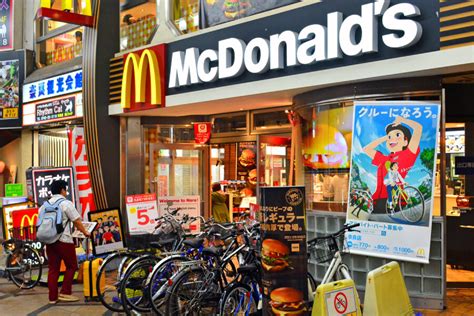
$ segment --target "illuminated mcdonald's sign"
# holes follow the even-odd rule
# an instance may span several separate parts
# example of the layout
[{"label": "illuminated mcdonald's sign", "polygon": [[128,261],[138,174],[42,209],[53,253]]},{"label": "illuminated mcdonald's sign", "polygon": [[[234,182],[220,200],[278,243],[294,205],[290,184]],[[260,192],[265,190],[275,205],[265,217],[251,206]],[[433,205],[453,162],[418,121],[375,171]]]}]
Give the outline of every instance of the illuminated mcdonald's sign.
[{"label": "illuminated mcdonald's sign", "polygon": [[43,18],[65,23],[78,25],[90,27],[93,27],[94,23],[93,13],[92,6],[92,0],[61,0],[61,9],[56,9],[52,7],[52,0],[41,0],[39,8],[36,15],[36,19]]},{"label": "illuminated mcdonald's sign", "polygon": [[121,104],[122,108],[130,110],[143,110],[160,106],[164,106],[166,83],[164,67],[165,63],[165,47],[163,44],[143,50],[140,52],[135,52],[124,56],[124,66],[121,93]]}]

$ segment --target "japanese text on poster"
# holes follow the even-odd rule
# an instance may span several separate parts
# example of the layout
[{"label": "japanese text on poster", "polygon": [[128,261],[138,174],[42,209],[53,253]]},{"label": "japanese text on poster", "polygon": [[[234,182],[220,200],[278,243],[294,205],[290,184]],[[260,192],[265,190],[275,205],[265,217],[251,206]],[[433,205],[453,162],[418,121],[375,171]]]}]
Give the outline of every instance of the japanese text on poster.
[{"label": "japanese text on poster", "polygon": [[260,192],[260,210],[263,218],[261,226],[262,236],[261,262],[263,270],[262,280],[264,299],[264,315],[272,315],[272,307],[285,307],[285,304],[278,299],[290,294],[295,299],[290,306],[281,311],[282,315],[291,311],[294,314],[304,313],[307,294],[307,283],[300,280],[306,280],[307,270],[306,232],[305,221],[305,187],[261,187]]},{"label": "japanese text on poster", "polygon": [[14,0],[0,0],[0,51],[4,51],[13,49],[13,18],[14,20],[13,12]]},{"label": "japanese text on poster", "polygon": [[[182,196],[178,197],[174,196],[166,196],[164,197],[159,197],[158,200],[159,211],[160,215],[164,215],[167,212],[172,212],[179,209],[178,216],[181,217],[187,215],[190,217],[197,217],[201,215],[200,210],[200,196]],[[196,233],[200,231],[200,220],[198,219],[193,222],[188,224],[185,228],[190,230],[192,233]]]},{"label": "japanese text on poster", "polygon": [[[352,161],[350,179],[349,205],[346,219],[351,222],[360,222],[360,234],[347,234],[348,246],[353,253],[417,262],[428,263],[429,259],[431,232],[435,165],[440,108],[439,104],[422,102],[366,102],[356,103],[354,107],[354,120],[352,146]],[[371,125],[370,129],[362,128]]]},{"label": "japanese text on poster", "polygon": [[131,233],[136,232],[147,232],[152,233],[155,229],[156,224],[155,220],[158,216],[158,210],[156,198],[156,194],[142,194],[140,195],[132,195],[126,197],[126,204],[128,223],[129,230]]},{"label": "japanese text on poster", "polygon": [[76,200],[75,191],[75,183],[73,175],[73,171],[71,167],[63,167],[59,168],[39,169],[27,169],[27,185],[28,197],[40,206],[52,196],[50,189],[51,186],[54,181],[63,180],[67,182],[67,194],[66,198],[75,204]]}]

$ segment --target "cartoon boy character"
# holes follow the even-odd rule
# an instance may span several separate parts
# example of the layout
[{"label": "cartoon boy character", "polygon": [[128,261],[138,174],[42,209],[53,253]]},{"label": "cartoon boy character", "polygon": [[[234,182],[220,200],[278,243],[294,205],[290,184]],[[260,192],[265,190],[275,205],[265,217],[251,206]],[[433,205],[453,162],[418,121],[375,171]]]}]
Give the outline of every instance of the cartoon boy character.
[{"label": "cartoon boy character", "polygon": [[[386,126],[386,135],[373,141],[364,148],[364,153],[368,155],[372,160],[372,164],[377,167],[377,182],[376,189],[372,197],[374,201],[374,212],[384,212],[387,198],[388,198],[387,189],[384,180],[388,172],[386,166],[386,162],[397,162],[398,172],[402,178],[406,178],[407,174],[413,166],[420,152],[419,146],[422,134],[422,125],[414,121],[401,116],[397,116],[393,123]],[[390,153],[386,155],[375,149],[380,145],[385,142]],[[411,127],[413,134],[410,130]]]},{"label": "cartoon boy character", "polygon": [[385,186],[386,184],[388,198],[389,208],[393,210],[393,201],[392,190],[398,191],[397,190],[399,185],[404,184],[405,182],[403,178],[398,171],[399,167],[397,162],[392,162],[390,165],[387,175],[387,177],[384,181]]}]

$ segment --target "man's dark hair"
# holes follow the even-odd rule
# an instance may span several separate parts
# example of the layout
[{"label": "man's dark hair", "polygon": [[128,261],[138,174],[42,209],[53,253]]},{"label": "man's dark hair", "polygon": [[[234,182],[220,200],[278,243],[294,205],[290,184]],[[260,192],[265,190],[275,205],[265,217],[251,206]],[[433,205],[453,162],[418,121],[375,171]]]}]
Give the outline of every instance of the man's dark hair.
[{"label": "man's dark hair", "polygon": [[98,217],[100,218],[97,218],[97,220],[103,220],[102,217]]},{"label": "man's dark hair", "polygon": [[108,219],[113,219],[113,216],[109,216]]},{"label": "man's dark hair", "polygon": [[80,41],[82,41],[83,35],[84,34],[80,31],[76,31],[75,33],[75,37],[80,39]]},{"label": "man's dark hair", "polygon": [[221,190],[221,188],[220,183],[216,183],[218,182],[212,184],[212,192],[216,192]]},{"label": "man's dark hair", "polygon": [[127,24],[128,25],[132,24],[131,20],[130,20],[133,16],[130,14],[126,14],[123,18],[123,22]]},{"label": "man's dark hair", "polygon": [[67,190],[67,182],[63,180],[57,180],[52,183],[50,189],[52,194],[60,194],[63,189],[66,190]]},{"label": "man's dark hair", "polygon": [[390,167],[390,171],[392,169],[394,165],[398,165],[398,162],[391,162]]},{"label": "man's dark hair", "polygon": [[[400,124],[395,126],[392,124],[391,124],[386,127],[386,132],[387,136],[391,131],[397,130],[401,131],[404,135],[405,136],[405,140],[407,140],[407,142],[409,145],[412,135],[411,131],[405,126]],[[403,149],[404,150],[409,146],[404,146]]]}]

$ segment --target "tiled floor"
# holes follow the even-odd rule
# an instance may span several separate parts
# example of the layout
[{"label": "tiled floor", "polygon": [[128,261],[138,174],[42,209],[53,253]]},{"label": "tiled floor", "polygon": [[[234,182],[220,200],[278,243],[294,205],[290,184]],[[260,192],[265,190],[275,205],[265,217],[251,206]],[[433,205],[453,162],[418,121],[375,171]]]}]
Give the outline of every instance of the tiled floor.
[{"label": "tiled floor", "polygon": [[438,315],[463,316],[469,316],[474,315],[474,289],[448,289],[447,294],[447,309],[443,311],[422,311],[422,314],[427,316]]},{"label": "tiled floor", "polygon": [[446,269],[447,273],[447,278],[448,282],[474,282],[474,271],[469,270],[457,269],[452,269],[448,264]]}]

